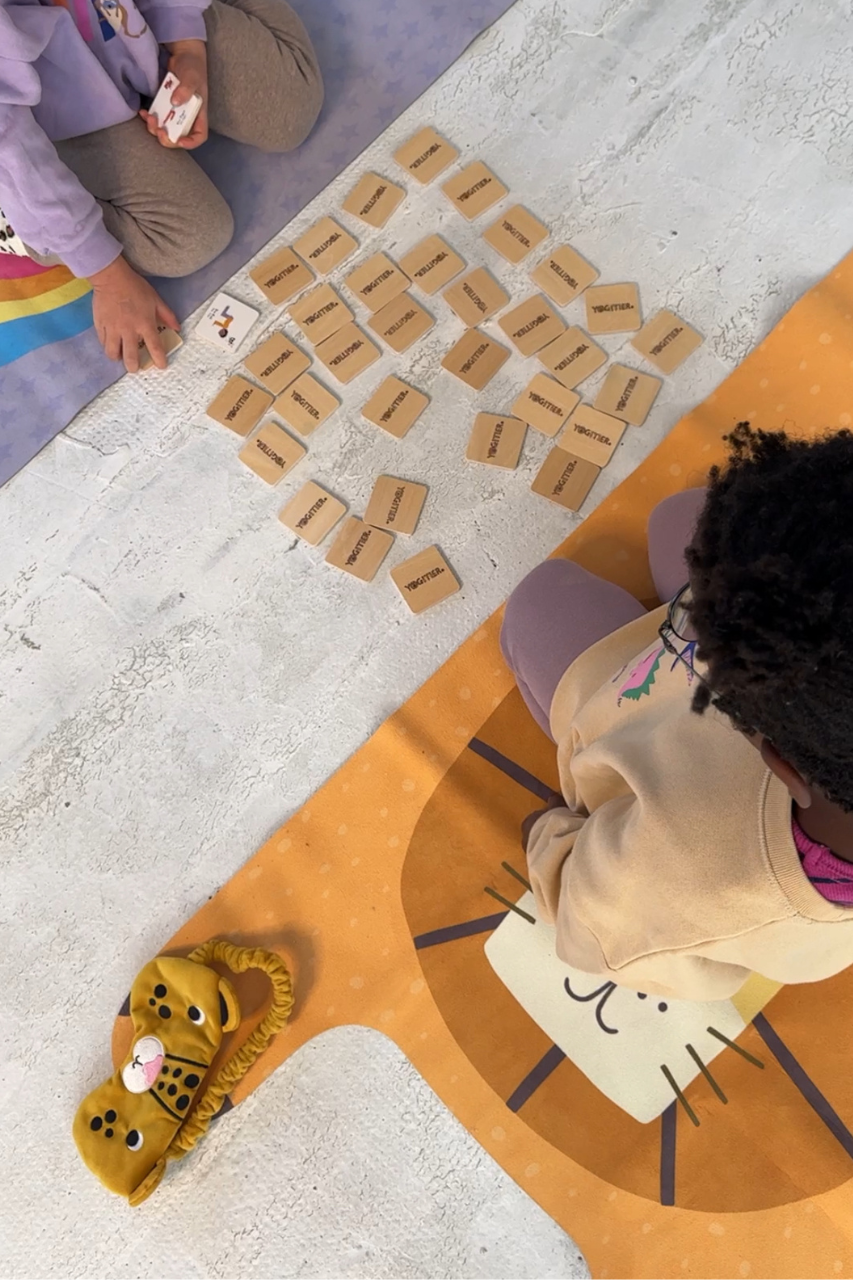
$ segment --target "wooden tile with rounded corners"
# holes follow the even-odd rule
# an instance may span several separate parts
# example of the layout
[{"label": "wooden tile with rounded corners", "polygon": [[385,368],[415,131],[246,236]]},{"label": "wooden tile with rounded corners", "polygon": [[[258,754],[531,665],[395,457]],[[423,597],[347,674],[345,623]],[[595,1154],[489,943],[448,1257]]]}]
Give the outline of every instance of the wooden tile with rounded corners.
[{"label": "wooden tile with rounded corners", "polygon": [[546,436],[553,437],[562,428],[570,414],[580,402],[580,395],[544,374],[537,374],[516,399],[512,407],[513,414]]},{"label": "wooden tile with rounded corners", "polygon": [[563,385],[571,389],[577,386],[605,363],[607,359],[607,352],[590,338],[583,329],[573,326],[566,330],[561,336],[537,353],[540,361]]},{"label": "wooden tile with rounded corners", "polygon": [[405,189],[374,172],[369,172],[362,177],[343,202],[343,209],[374,228],[382,228],[405,197]]},{"label": "wooden tile with rounded corners", "polygon": [[373,363],[380,358],[381,352],[368,336],[354,322],[346,325],[316,348],[316,356],[339,382],[347,384]]},{"label": "wooden tile with rounded corners", "polygon": [[404,437],[429,404],[429,397],[422,392],[392,374],[383,381],[362,409],[362,417],[399,439]]},{"label": "wooden tile with rounded corners", "polygon": [[243,360],[244,365],[263,387],[274,395],[278,395],[302,373],[310,367],[311,359],[282,333],[276,331]]},{"label": "wooden tile with rounded corners", "polygon": [[485,268],[480,267],[474,269],[446,289],[442,296],[451,308],[467,327],[471,328],[486,320],[499,311],[510,301],[510,296]]},{"label": "wooden tile with rounded corners", "polygon": [[632,425],[639,426],[644,423],[662,385],[662,380],[622,364],[615,364],[610,368],[594,402],[595,408],[615,416]]},{"label": "wooden tile with rounded corners", "polygon": [[273,411],[303,436],[309,436],[332,415],[339,406],[340,401],[311,374],[305,372],[275,399]]},{"label": "wooden tile with rounded corners", "polygon": [[511,263],[516,264],[520,262],[539,244],[549,235],[549,229],[521,205],[514,205],[498,218],[483,234],[484,240],[504,258]]},{"label": "wooden tile with rounded corners", "polygon": [[600,276],[598,270],[569,245],[565,244],[557,247],[531,272],[531,278],[558,306],[567,306]]},{"label": "wooden tile with rounded corners", "polygon": [[498,324],[519,352],[525,356],[533,355],[564,333],[566,326],[562,318],[540,293],[529,298],[499,318]]},{"label": "wooden tile with rounded corners", "polygon": [[592,333],[598,334],[639,330],[642,323],[639,293],[636,283],[625,283],[591,286],[584,293],[586,307],[587,329]]},{"label": "wooden tile with rounded corners", "polygon": [[476,416],[466,451],[466,458],[471,461],[513,470],[517,467],[528,425],[518,418],[507,415],[498,415],[484,412]]},{"label": "wooden tile with rounded corners", "polygon": [[577,457],[555,446],[548,455],[531,485],[532,491],[571,511],[578,511],[598,477],[600,468],[586,460]]},{"label": "wooden tile with rounded corners", "polygon": [[474,161],[442,185],[442,189],[456,209],[468,220],[473,220],[479,216],[508,194],[508,190],[492,171],[482,161]]},{"label": "wooden tile with rounded corners", "polygon": [[289,307],[289,314],[307,339],[316,345],[328,338],[353,319],[354,314],[333,287],[327,283],[322,283],[304,295]]},{"label": "wooden tile with rounded corners", "polygon": [[626,424],[622,420],[586,404],[581,404],[573,412],[557,442],[558,447],[601,468],[609,462],[626,429]]},{"label": "wooden tile with rounded corners", "polygon": [[367,523],[355,516],[349,516],[336,537],[325,558],[327,563],[363,581],[371,581],[388,553],[393,543],[393,535]]},{"label": "wooden tile with rounded corners", "polygon": [[207,408],[206,412],[212,419],[243,437],[248,436],[272,404],[273,398],[270,394],[239,375],[233,375]]},{"label": "wooden tile with rounded corners", "polygon": [[396,566],[391,571],[390,576],[408,607],[413,613],[418,614],[446,599],[460,590],[460,583],[437,546],[431,546]]},{"label": "wooden tile with rounded corners", "polygon": [[476,390],[482,390],[495,375],[509,357],[511,352],[476,328],[467,330],[442,359],[442,367],[466,384]]},{"label": "wooden tile with rounded corners", "polygon": [[272,420],[267,420],[256,434],[243,446],[238,455],[240,460],[268,484],[274,485],[300,462],[307,452],[306,447],[288,434],[285,430]]},{"label": "wooden tile with rounded corners", "polygon": [[270,303],[277,305],[285,303],[312,284],[315,278],[314,273],[289,245],[277,251],[248,273],[250,277]]},{"label": "wooden tile with rounded corners", "polygon": [[[179,332],[162,322],[157,324],[157,332],[165,355],[169,355],[183,345],[183,340]],[[138,349],[138,366],[140,373],[153,366],[153,359],[147,347],[144,339],[140,338],[137,345]]]},{"label": "wooden tile with rounded corners", "polygon": [[346,276],[345,283],[358,300],[372,312],[376,312],[408,288],[411,282],[407,274],[385,253],[381,252],[374,255]]},{"label": "wooden tile with rounded corners", "polygon": [[397,533],[409,535],[415,531],[427,496],[427,485],[389,475],[381,475],[376,481],[364,515],[365,523]]},{"label": "wooden tile with rounded corners", "polygon": [[388,303],[368,320],[368,327],[392,348],[398,354],[404,352],[429,331],[435,324],[434,318],[408,293],[403,293]]},{"label": "wooden tile with rounded corners", "polygon": [[664,374],[670,374],[696,349],[702,344],[703,338],[699,333],[674,313],[664,309],[648,320],[639,333],[630,341],[633,347]]},{"label": "wooden tile with rounded corners", "polygon": [[407,275],[422,291],[431,296],[437,292],[465,268],[465,262],[440,235],[435,234],[426,238],[400,259],[400,267]]},{"label": "wooden tile with rounded corners", "polygon": [[316,271],[322,274],[327,273],[351,256],[358,248],[358,241],[333,218],[326,216],[313,225],[294,242],[294,248],[301,258]]},{"label": "wooden tile with rounded corners", "polygon": [[427,185],[459,157],[459,150],[432,127],[426,126],[394,152],[394,160],[422,185]]},{"label": "wooden tile with rounded corners", "polygon": [[280,512],[278,518],[290,531],[312,546],[318,545],[346,513],[347,505],[313,481],[308,481]]}]

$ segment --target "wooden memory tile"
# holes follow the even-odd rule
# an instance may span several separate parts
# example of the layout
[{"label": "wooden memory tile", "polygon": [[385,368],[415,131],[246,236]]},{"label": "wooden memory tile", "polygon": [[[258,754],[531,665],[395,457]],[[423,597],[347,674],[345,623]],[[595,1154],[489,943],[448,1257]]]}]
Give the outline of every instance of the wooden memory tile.
[{"label": "wooden memory tile", "polygon": [[308,481],[280,512],[278,518],[287,528],[312,546],[318,545],[345,514],[347,509],[345,504],[313,481]]},{"label": "wooden memory tile", "polygon": [[600,469],[585,459],[581,459],[555,446],[549,453],[531,486],[532,491],[569,510],[577,511],[583,503],[599,474]]},{"label": "wooden memory tile", "polygon": [[320,273],[327,273],[354,253],[358,247],[358,241],[334,219],[327,216],[319,220],[294,242],[294,249],[306,263]]},{"label": "wooden memory tile", "polygon": [[270,394],[239,375],[233,375],[207,408],[206,413],[217,422],[243,437],[247,437],[273,402],[273,398]]},{"label": "wooden memory tile", "polygon": [[317,358],[324,364],[338,381],[345,384],[351,381],[370,365],[380,358],[381,352],[366,334],[355,323],[349,323],[319,345],[316,349]]},{"label": "wooden memory tile", "polygon": [[569,415],[580,402],[580,396],[544,374],[537,374],[520,394],[513,405],[513,414],[547,436],[552,437],[561,429]]},{"label": "wooden memory tile", "polygon": [[408,535],[414,532],[427,496],[427,487],[422,484],[388,475],[382,475],[377,479],[365,512],[364,519],[367,524]]},{"label": "wooden memory tile", "polygon": [[390,576],[411,611],[417,615],[459,591],[461,585],[444,557],[436,546],[431,546],[393,568]]},{"label": "wooden memory tile", "polygon": [[590,332],[596,334],[631,331],[640,329],[642,321],[641,317],[639,291],[637,285],[632,283],[620,283],[611,285],[599,285],[588,288],[584,295],[586,307],[587,327]]},{"label": "wooden memory tile", "polygon": [[306,447],[294,439],[275,422],[269,420],[264,423],[259,431],[243,446],[238,455],[240,460],[268,484],[274,485],[294,467],[307,453]]},{"label": "wooden memory tile", "polygon": [[316,345],[328,338],[354,318],[354,314],[331,285],[323,282],[289,307],[289,314],[307,339]]},{"label": "wooden memory tile", "polygon": [[632,425],[639,426],[644,423],[662,385],[660,379],[620,364],[615,364],[610,368],[594,402],[595,408],[615,416]]},{"label": "wooden memory tile", "polygon": [[574,388],[604,364],[607,359],[607,352],[595,342],[580,327],[570,327],[560,337],[538,352],[538,358],[565,387]]},{"label": "wooden memory tile", "polygon": [[485,268],[475,268],[444,291],[443,298],[467,327],[471,328],[500,311],[510,300],[509,295]]},{"label": "wooden memory tile", "polygon": [[310,367],[311,359],[282,333],[276,331],[247,357],[243,361],[244,365],[263,387],[274,395],[278,395],[305,370]]},{"label": "wooden memory tile", "polygon": [[525,356],[531,356],[558,338],[566,329],[565,322],[542,295],[539,294],[527,299],[500,318],[498,324],[519,352]]},{"label": "wooden memory tile", "polygon": [[651,318],[631,342],[636,350],[665,374],[671,374],[703,341],[702,335],[671,311],[663,310]]},{"label": "wooden memory tile", "polygon": [[368,327],[380,337],[395,351],[399,353],[405,351],[433,327],[435,322],[432,316],[408,293],[403,293],[388,303],[368,321]]},{"label": "wooden memory tile", "polygon": [[[164,352],[167,356],[183,345],[183,340],[179,332],[162,322],[157,324],[157,332]],[[154,363],[144,339],[140,338],[138,342],[138,367],[140,372],[152,367]]]},{"label": "wooden memory tile", "polygon": [[372,312],[376,312],[410,286],[410,280],[407,274],[383,252],[374,255],[346,276],[346,283],[351,292]]},{"label": "wooden memory tile", "polygon": [[249,273],[250,277],[267,299],[275,305],[283,304],[310,285],[315,279],[314,273],[294,251],[291,247],[287,246],[278,250]]},{"label": "wooden memory tile", "polygon": [[278,396],[273,405],[274,412],[303,436],[309,436],[332,415],[339,406],[340,401],[310,373],[304,373]]},{"label": "wooden memory tile", "polygon": [[601,468],[609,462],[626,429],[623,421],[586,404],[580,404],[572,414],[557,443],[560,448]]},{"label": "wooden memory tile", "polygon": [[425,127],[394,152],[394,160],[422,185],[428,184],[458,158],[459,150],[432,127]]},{"label": "wooden memory tile", "polygon": [[465,262],[440,235],[435,234],[426,238],[400,259],[400,266],[414,284],[430,296],[436,293],[465,268]]},{"label": "wooden memory tile", "polygon": [[510,355],[508,350],[484,334],[480,329],[468,329],[447,353],[442,361],[442,367],[466,384],[476,390],[482,390],[503,365]]},{"label": "wooden memory tile", "polygon": [[362,177],[343,202],[343,209],[372,227],[379,228],[384,226],[406,195],[405,190],[396,184],[374,172],[369,172]]},{"label": "wooden memory tile", "polygon": [[363,581],[371,581],[393,544],[393,535],[368,524],[355,516],[349,516],[334,541],[326,557],[327,563]]},{"label": "wooden memory tile", "polygon": [[473,220],[508,194],[507,189],[490,169],[482,161],[474,161],[442,185],[442,189],[459,212],[468,220]]},{"label": "wooden memory tile", "polygon": [[386,378],[362,409],[362,416],[398,439],[403,438],[429,404],[429,398],[425,394],[393,375]]},{"label": "wooden memory tile", "polygon": [[479,413],[476,418],[466,451],[467,460],[509,469],[513,469],[517,466],[528,425],[517,417],[487,413]]},{"label": "wooden memory tile", "polygon": [[522,261],[549,233],[547,227],[520,205],[514,205],[498,218],[483,234],[484,240],[509,262],[516,264]]},{"label": "wooden memory tile", "polygon": [[600,276],[598,270],[569,245],[565,244],[554,249],[531,273],[531,279],[555,302],[561,306],[567,306]]}]

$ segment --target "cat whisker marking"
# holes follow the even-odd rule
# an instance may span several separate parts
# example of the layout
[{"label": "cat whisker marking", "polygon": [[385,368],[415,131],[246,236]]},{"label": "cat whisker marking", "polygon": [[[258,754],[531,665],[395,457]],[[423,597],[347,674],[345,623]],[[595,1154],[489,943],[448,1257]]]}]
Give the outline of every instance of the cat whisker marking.
[{"label": "cat whisker marking", "polygon": [[531,891],[531,885],[526,878],[525,878],[506,861],[502,861],[501,866],[508,872],[529,891]]},{"label": "cat whisker marking", "polygon": [[714,1028],[709,1026],[706,1031],[735,1051],[759,1069],[764,1069],[765,1064],[759,1059],[747,1051],[723,1034]]},{"label": "cat whisker marking", "polygon": [[711,1074],[707,1066],[700,1057],[692,1045],[688,1043],[685,1047],[693,1060],[716,1094],[723,1104],[727,1104],[728,1100],[725,1094]]},{"label": "cat whisker marking", "polygon": [[534,917],[519,907],[514,903],[487,885],[484,891],[491,896],[530,923],[535,925],[536,921]]},{"label": "cat whisker marking", "polygon": [[699,1127],[700,1121],[681,1089],[675,1080],[671,1072],[665,1064],[661,1064],[661,1070],[690,1119],[695,1126]]}]

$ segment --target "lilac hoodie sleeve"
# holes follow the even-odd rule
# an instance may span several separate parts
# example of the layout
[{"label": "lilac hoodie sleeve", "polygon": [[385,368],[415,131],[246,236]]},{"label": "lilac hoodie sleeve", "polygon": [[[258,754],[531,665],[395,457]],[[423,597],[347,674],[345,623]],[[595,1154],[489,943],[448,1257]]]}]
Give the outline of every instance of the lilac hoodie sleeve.
[{"label": "lilac hoodie sleeve", "polygon": [[144,16],[158,42],[164,44],[183,39],[206,39],[206,29],[202,12],[209,6],[210,0],[141,0],[137,0],[137,7]]},{"label": "lilac hoodie sleeve", "polygon": [[67,17],[62,10],[37,10],[24,25],[18,26],[4,9],[0,7],[0,203],[19,236],[36,251],[56,253],[77,276],[86,276],[104,268],[120,254],[121,246],[106,229],[97,202],[59,158],[55,147],[34,118],[31,108],[40,101],[42,86],[33,64],[53,38],[57,24]]},{"label": "lilac hoodie sleeve", "polygon": [[4,212],[20,237],[37,252],[55,253],[77,277],[88,277],[106,267],[121,254],[121,244],[106,230],[98,203],[60,159],[53,144],[36,122],[28,107],[0,104],[0,195]]}]

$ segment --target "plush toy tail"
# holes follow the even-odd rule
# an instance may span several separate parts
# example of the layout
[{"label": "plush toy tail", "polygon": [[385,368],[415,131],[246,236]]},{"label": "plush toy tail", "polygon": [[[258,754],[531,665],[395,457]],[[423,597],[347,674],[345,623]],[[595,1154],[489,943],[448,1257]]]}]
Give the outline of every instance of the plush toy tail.
[{"label": "plush toy tail", "polygon": [[274,953],[258,948],[243,948],[221,940],[212,940],[195,949],[187,958],[204,965],[219,960],[235,973],[242,973],[253,968],[263,971],[270,979],[273,989],[271,1006],[259,1024],[239,1050],[225,1063],[202,1095],[201,1100],[178,1131],[162,1159],[130,1197],[130,1205],[139,1205],[155,1190],[163,1175],[168,1160],[180,1159],[192,1149],[207,1130],[211,1120],[218,1112],[226,1095],[239,1082],[272,1039],[288,1021],[294,1002],[290,973],[281,958]]}]

